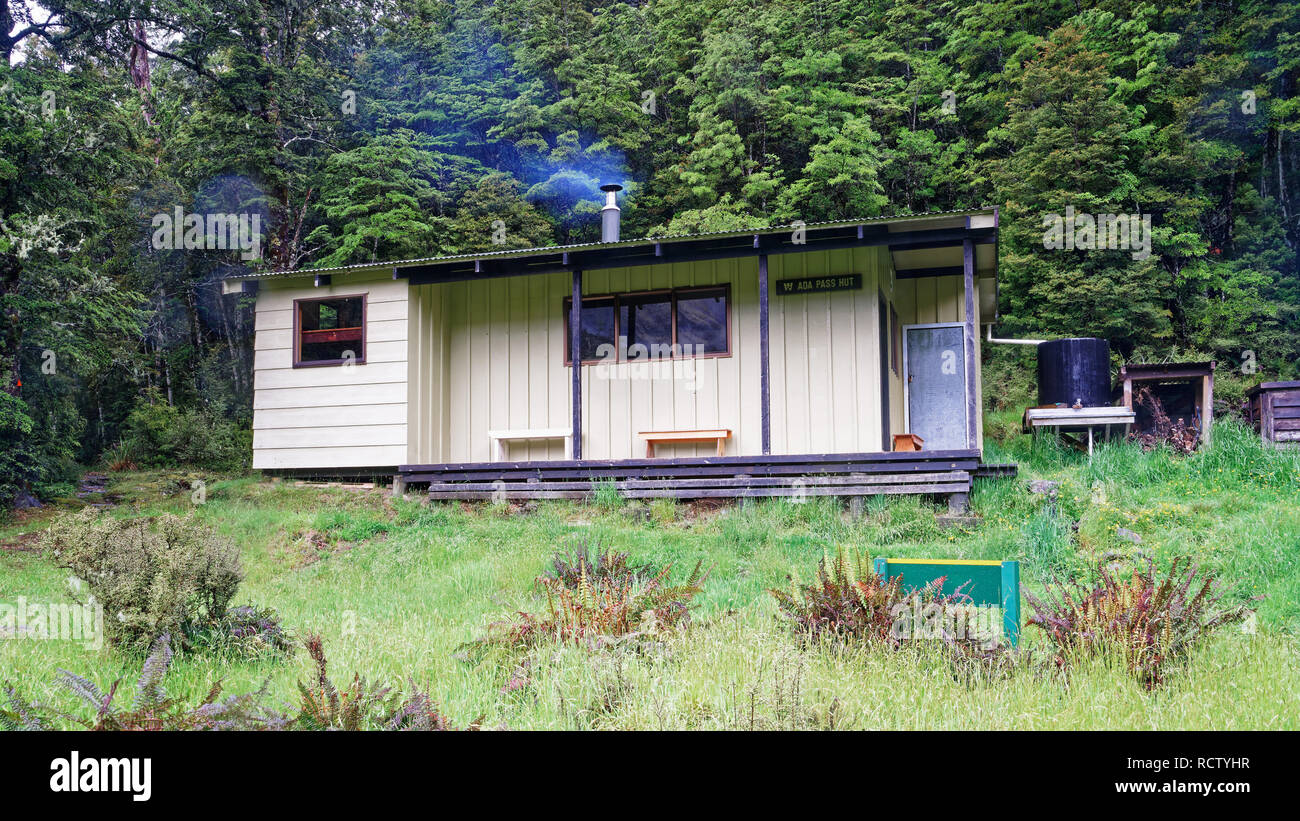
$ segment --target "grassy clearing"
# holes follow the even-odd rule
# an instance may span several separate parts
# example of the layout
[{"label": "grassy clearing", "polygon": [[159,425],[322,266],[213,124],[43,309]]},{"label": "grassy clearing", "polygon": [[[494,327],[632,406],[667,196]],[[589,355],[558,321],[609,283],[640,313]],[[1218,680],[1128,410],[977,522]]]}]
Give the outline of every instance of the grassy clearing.
[{"label": "grassy clearing", "polygon": [[[296,633],[322,633],[336,680],[357,672],[398,685],[414,678],[461,724],[485,714],[484,726],[523,729],[614,728],[1241,728],[1296,729],[1300,687],[1300,456],[1263,450],[1248,432],[1220,425],[1210,451],[1185,458],[1104,444],[1092,459],[1024,436],[987,458],[1020,462],[1019,480],[978,480],[971,502],[984,522],[970,531],[939,530],[933,506],[917,498],[870,499],[862,518],[853,523],[833,500],[773,501],[709,512],[681,504],[626,505],[605,489],[596,504],[541,503],[526,514],[501,506],[430,505],[341,489],[300,488],[243,478],[209,482],[207,500],[195,513],[238,544],[248,576],[234,602],[272,605]],[[963,683],[942,656],[925,648],[889,654],[799,642],[779,619],[768,587],[784,587],[793,568],[807,579],[817,559],[837,545],[878,555],[963,558],[1020,558],[1029,589],[1098,563],[1190,556],[1222,579],[1230,600],[1258,606],[1257,633],[1222,632],[1155,692],[1147,692],[1116,664],[1094,661],[1069,676],[1031,668],[999,682]],[[538,609],[542,598],[532,583],[556,549],[583,544],[629,551],[634,560],[674,564],[674,579],[702,558],[713,567],[688,630],[656,646],[601,650],[548,646],[523,656],[498,651],[473,664],[456,651],[515,608]],[[139,661],[69,642],[0,640],[0,679],[16,680],[29,696],[61,708],[74,707],[69,696],[51,685],[60,667],[106,682],[122,674],[132,680]],[[249,662],[190,655],[175,660],[168,691],[197,697],[218,677],[231,693],[253,688],[269,678],[276,699],[294,700],[294,681],[311,676],[311,661],[302,653],[288,662]],[[0,600],[62,601],[64,575],[33,552],[0,549]],[[116,515],[194,510],[188,494],[154,473],[116,476],[110,492],[124,496]],[[34,518],[0,529],[0,540],[15,544],[42,524]],[[1025,490],[1028,477],[1062,482],[1055,502]],[[1026,645],[1043,649],[1035,630],[1026,630]]]}]

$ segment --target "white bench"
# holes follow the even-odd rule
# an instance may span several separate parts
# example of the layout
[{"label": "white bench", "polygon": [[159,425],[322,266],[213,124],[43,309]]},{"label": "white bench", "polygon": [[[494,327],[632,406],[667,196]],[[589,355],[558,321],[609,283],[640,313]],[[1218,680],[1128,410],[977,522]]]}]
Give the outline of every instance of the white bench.
[{"label": "white bench", "polygon": [[538,429],[499,430],[488,432],[491,448],[495,461],[505,461],[505,443],[512,441],[538,440],[563,438],[565,445],[565,459],[572,459],[572,428],[540,428]]}]

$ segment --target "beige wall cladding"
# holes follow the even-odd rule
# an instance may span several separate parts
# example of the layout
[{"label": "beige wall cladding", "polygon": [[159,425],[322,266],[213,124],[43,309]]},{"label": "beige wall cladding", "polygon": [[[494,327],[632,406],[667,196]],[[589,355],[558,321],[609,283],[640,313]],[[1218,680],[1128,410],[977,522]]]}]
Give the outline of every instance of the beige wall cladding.
[{"label": "beige wall cladding", "polygon": [[771,256],[769,263],[770,291],[775,294],[777,280],[854,273],[864,277],[861,290],[771,297],[770,338],[772,451],[777,454],[881,451],[882,447],[878,307],[879,284],[890,277],[888,251],[880,247]]},{"label": "beige wall cladding", "polygon": [[[258,468],[324,468],[491,461],[494,457],[488,431],[570,428],[571,369],[565,363],[563,300],[570,294],[571,275],[561,272],[414,287],[386,273],[335,275],[333,284],[317,288],[304,278],[265,282],[258,296],[255,345],[254,466]],[[960,276],[894,280],[890,251],[880,246],[769,256],[772,452],[778,454],[869,452],[882,450],[879,296],[883,294],[903,324],[961,321],[964,309]],[[756,257],[589,271],[582,277],[585,296],[725,284],[730,286],[730,355],[677,360],[669,364],[583,365],[583,458],[640,458],[645,450],[639,431],[729,428],[728,455],[761,454],[757,262]],[[367,295],[366,363],[349,367],[292,368],[293,299],[352,294]],[[861,274],[861,290],[777,296],[779,279]],[[562,440],[511,441],[505,455],[511,461],[563,459]],[[890,433],[903,432],[904,376],[888,372]],[[708,456],[713,445],[659,445],[659,456]]]},{"label": "beige wall cladding", "polygon": [[[492,459],[488,431],[570,427],[571,372],[564,362],[563,300],[570,294],[571,276],[563,273],[413,287],[410,309],[413,346],[409,361],[411,384],[409,413],[410,463],[485,461]],[[639,431],[730,428],[727,455],[761,454],[757,265],[755,257],[585,272],[582,282],[585,296],[729,283],[731,291],[731,355],[680,360],[669,364],[583,365],[583,457],[593,459],[643,457],[644,447]],[[864,287],[859,291],[771,298],[772,441],[775,454],[881,450],[877,300],[880,278],[890,279],[888,251],[878,247],[770,257],[769,280],[840,273],[861,273]],[[509,460],[562,459],[562,441],[511,442],[506,452]],[[660,445],[655,452],[663,456],[712,455],[712,445]]]},{"label": "beige wall cladding", "polygon": [[[488,431],[571,427],[571,370],[565,363],[563,300],[570,294],[571,277],[564,273],[423,286],[413,289],[412,317],[422,352],[411,356],[411,459],[413,463],[485,461],[492,459]],[[641,430],[725,427],[734,431],[727,453],[759,453],[757,333],[757,266],[753,259],[594,271],[584,274],[585,295],[732,283],[732,356],[681,360],[670,363],[583,366],[583,458],[630,458],[644,455],[644,445],[636,434]],[[510,442],[506,457],[512,460],[563,459],[562,440]],[[663,446],[664,455],[705,454],[707,446]]]},{"label": "beige wall cladding", "polygon": [[[308,278],[265,282],[258,294],[255,320],[253,466],[258,469],[385,467],[404,463],[407,455],[408,319],[408,287],[405,281],[393,281],[390,274],[336,276],[332,285],[315,287]],[[367,298],[365,363],[349,366],[293,367],[293,301],[297,299],[364,294]]]}]

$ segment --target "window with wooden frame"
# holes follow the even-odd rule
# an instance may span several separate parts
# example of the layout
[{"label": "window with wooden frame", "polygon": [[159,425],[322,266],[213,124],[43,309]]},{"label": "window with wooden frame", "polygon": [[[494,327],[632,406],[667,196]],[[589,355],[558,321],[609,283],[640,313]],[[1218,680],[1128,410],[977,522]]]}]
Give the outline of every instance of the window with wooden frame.
[{"label": "window with wooden frame", "polygon": [[[580,355],[582,363],[649,361],[653,359],[718,357],[730,355],[730,286],[721,285],[582,297]],[[567,297],[563,301],[565,337],[565,365],[571,364],[569,321],[572,299]]]},{"label": "window with wooden frame", "polygon": [[366,295],[294,300],[294,367],[362,364],[365,360],[365,331]]}]

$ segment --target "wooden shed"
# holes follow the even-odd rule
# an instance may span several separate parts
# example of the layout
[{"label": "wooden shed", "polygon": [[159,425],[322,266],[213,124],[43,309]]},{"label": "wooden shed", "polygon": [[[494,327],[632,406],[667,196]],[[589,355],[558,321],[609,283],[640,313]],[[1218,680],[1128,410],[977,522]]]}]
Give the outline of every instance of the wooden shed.
[{"label": "wooden shed", "polygon": [[1198,430],[1201,445],[1209,445],[1213,403],[1215,361],[1206,362],[1145,364],[1129,363],[1121,366],[1119,376],[1122,387],[1123,403],[1126,408],[1135,412],[1134,428],[1139,432],[1149,432],[1153,423],[1151,412],[1135,403],[1134,393],[1144,386],[1148,387],[1171,419],[1181,419]]},{"label": "wooden shed", "polygon": [[1247,420],[1260,434],[1263,440],[1278,443],[1300,443],[1300,381],[1264,382],[1248,391],[1244,408]]}]

